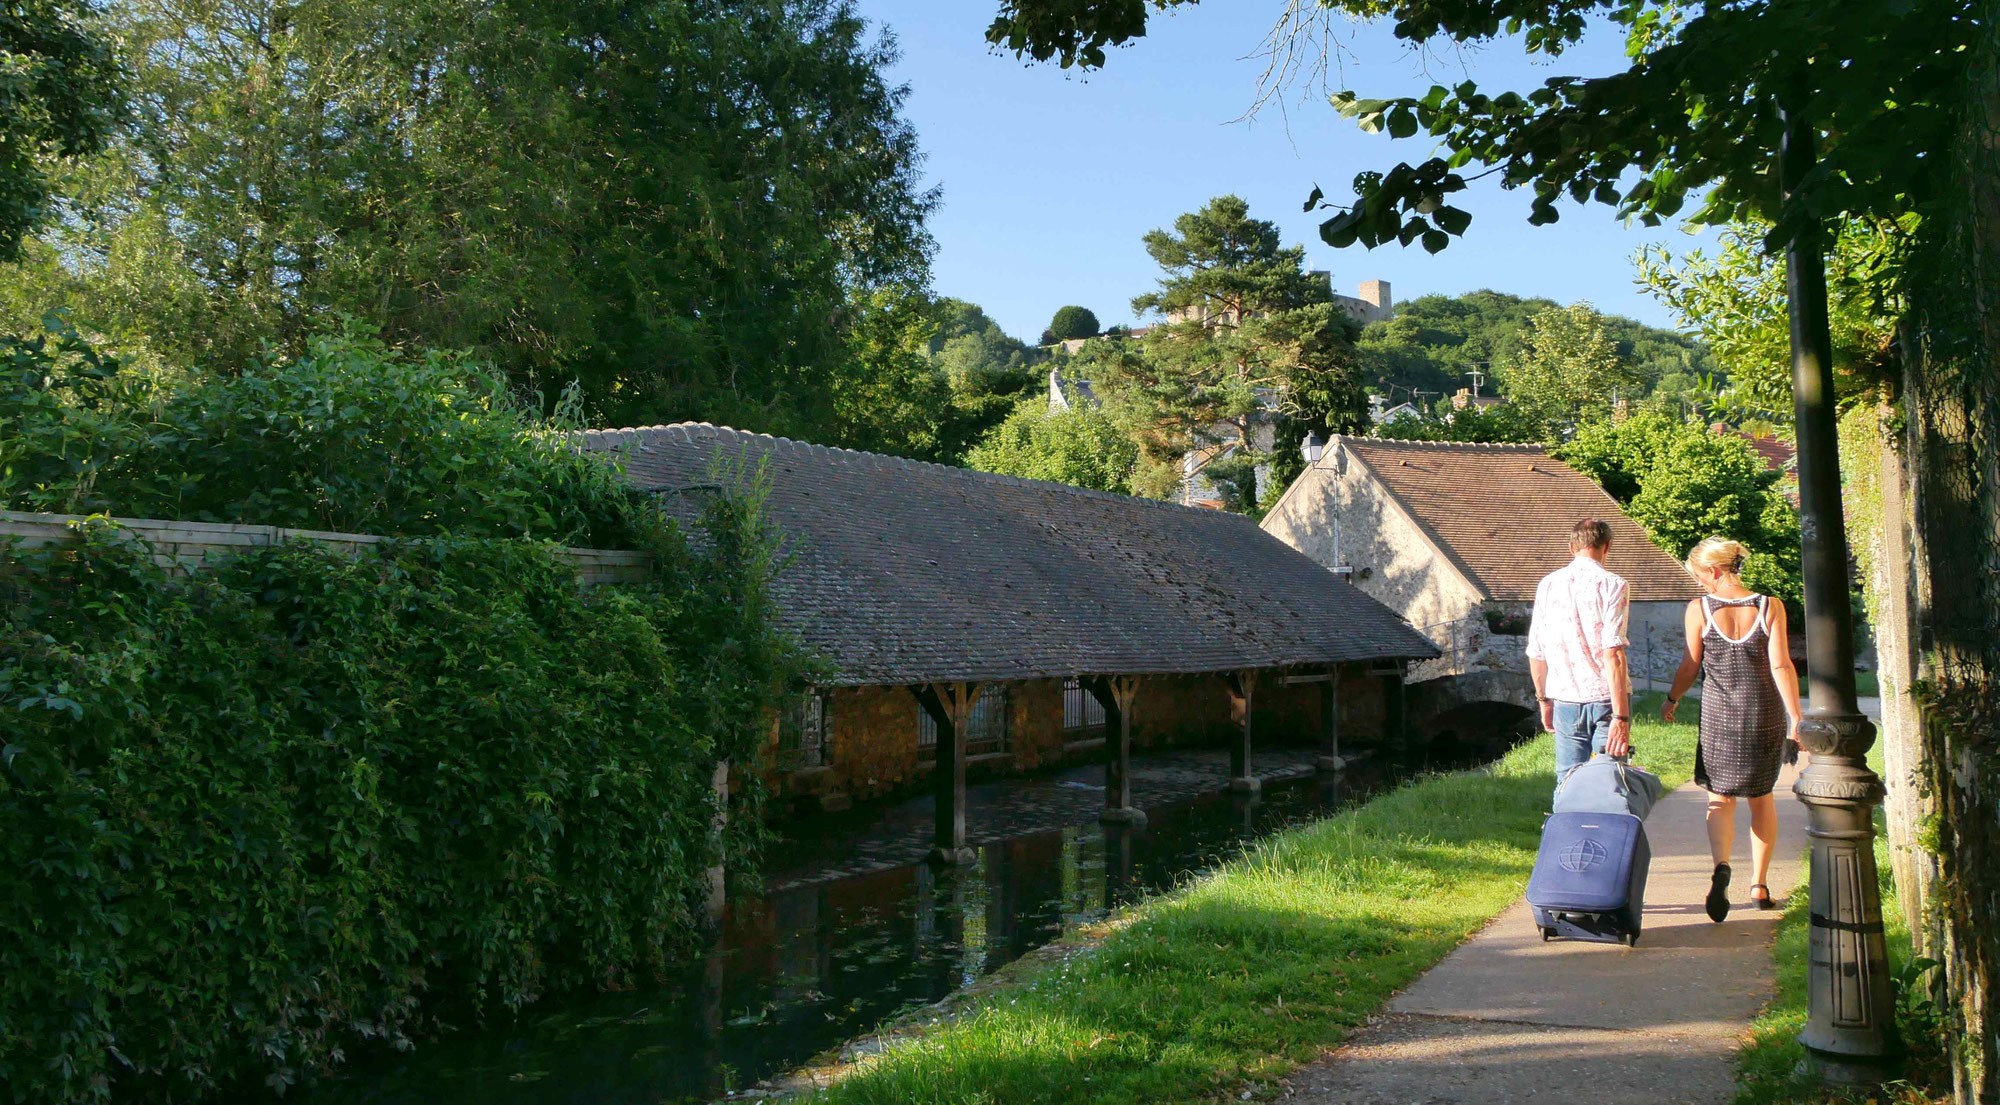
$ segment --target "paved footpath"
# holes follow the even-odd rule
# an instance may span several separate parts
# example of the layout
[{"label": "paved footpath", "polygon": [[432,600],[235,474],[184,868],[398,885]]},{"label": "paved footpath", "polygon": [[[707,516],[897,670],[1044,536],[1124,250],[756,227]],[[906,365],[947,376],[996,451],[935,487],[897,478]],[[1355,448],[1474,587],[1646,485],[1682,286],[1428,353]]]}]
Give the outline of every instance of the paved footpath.
[{"label": "paved footpath", "polygon": [[[1748,815],[1739,804],[1729,920],[1710,923],[1703,908],[1711,870],[1703,822],[1705,792],[1690,784],[1663,798],[1646,823],[1653,854],[1642,937],[1637,947],[1542,940],[1523,901],[1512,906],[1398,997],[1339,1049],[1289,1077],[1282,1101],[1295,1105],[1498,1105],[1541,1102],[1599,1105],[1722,1105],[1734,1097],[1734,1056],[1742,1033],[1769,998],[1774,983],[1770,951],[1780,910],[1760,911],[1749,905]],[[1788,769],[1777,785],[1780,835],[1769,883],[1781,903],[1798,879],[1806,840],[1804,807],[1789,793],[1794,774]]]}]

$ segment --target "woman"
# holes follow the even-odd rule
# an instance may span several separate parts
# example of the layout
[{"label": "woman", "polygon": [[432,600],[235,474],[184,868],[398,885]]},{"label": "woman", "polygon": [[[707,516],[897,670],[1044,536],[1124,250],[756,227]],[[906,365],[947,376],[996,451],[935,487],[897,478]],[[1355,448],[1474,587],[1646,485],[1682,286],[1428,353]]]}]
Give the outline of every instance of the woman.
[{"label": "woman", "polygon": [[1684,618],[1686,650],[1661,714],[1671,723],[1679,701],[1699,673],[1704,679],[1694,779],[1710,793],[1705,818],[1715,868],[1705,908],[1713,921],[1724,921],[1730,907],[1728,891],[1737,799],[1745,799],[1750,808],[1754,873],[1750,899],[1760,909],[1774,908],[1766,881],[1776,839],[1777,819],[1773,789],[1788,742],[1795,742],[1800,711],[1797,674],[1790,656],[1784,604],[1749,591],[1740,579],[1747,552],[1738,542],[1714,536],[1698,544],[1688,555],[1687,567],[1706,594],[1689,604]]}]

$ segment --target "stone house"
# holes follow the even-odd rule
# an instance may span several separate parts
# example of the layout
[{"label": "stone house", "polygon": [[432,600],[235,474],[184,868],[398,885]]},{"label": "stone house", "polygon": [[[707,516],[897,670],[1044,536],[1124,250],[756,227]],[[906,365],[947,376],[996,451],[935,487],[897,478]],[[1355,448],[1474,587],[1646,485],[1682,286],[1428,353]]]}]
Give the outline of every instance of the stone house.
[{"label": "stone house", "polygon": [[1331,586],[1324,570],[1243,516],[805,443],[700,423],[581,434],[582,448],[620,466],[627,480],[689,514],[720,487],[762,478],[766,522],[783,550],[773,585],[776,619],[816,658],[819,674],[772,726],[767,779],[787,801],[826,809],[923,784],[938,794],[938,858],[964,859],[963,799],[967,772],[1019,771],[1078,761],[1106,763],[1106,820],[1140,820],[1126,767],[1134,746],[1227,745],[1232,789],[1255,791],[1251,739],[1318,742],[1322,768],[1338,770],[1340,737],[1374,740],[1400,731],[1400,680],[1407,661],[1433,658],[1439,650],[1388,609],[1354,588]]},{"label": "stone house", "polygon": [[1631,612],[1629,661],[1636,686],[1667,686],[1682,655],[1684,605],[1699,592],[1680,563],[1657,546],[1595,482],[1534,446],[1444,443],[1338,437],[1328,443],[1263,520],[1262,527],[1400,614],[1441,649],[1442,656],[1412,668],[1411,682],[1485,672],[1526,674],[1525,635],[1537,582],[1568,561],[1568,531],[1582,517],[1600,518],[1609,524],[1614,538],[1607,567],[1628,580]]}]

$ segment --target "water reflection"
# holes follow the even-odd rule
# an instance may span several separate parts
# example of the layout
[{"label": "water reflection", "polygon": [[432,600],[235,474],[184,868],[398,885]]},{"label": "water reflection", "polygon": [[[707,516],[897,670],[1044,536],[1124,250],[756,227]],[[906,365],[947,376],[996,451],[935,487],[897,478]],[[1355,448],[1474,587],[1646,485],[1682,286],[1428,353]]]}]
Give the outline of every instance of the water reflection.
[{"label": "water reflection", "polygon": [[405,1056],[367,1058],[306,1096],[314,1103],[490,1102],[499,1105],[635,1105],[708,1099],[780,1072],[871,1028],[905,1007],[934,1002],[1074,927],[1180,881],[1241,848],[1244,842],[1380,789],[1381,777],[1352,771],[1341,777],[1274,783],[1255,798],[1219,794],[1150,810],[1147,827],[1079,825],[988,844],[970,867],[944,871],[917,864],[734,901],[703,965],[680,979],[639,992],[549,1000],[514,1021],[448,1037]]}]

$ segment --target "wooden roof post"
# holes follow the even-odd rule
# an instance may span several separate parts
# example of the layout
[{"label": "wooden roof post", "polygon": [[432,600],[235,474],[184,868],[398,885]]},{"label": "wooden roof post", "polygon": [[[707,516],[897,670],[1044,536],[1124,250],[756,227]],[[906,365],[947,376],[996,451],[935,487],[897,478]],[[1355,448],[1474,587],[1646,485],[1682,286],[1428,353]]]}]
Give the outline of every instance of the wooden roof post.
[{"label": "wooden roof post", "polygon": [[969,682],[942,682],[915,685],[911,688],[921,707],[930,715],[937,728],[936,759],[933,781],[935,789],[935,844],[928,857],[931,863],[951,865],[971,864],[977,853],[967,845],[965,812],[966,776],[966,731],[972,704],[978,693],[980,684]]},{"label": "wooden roof post", "polygon": [[1252,737],[1254,706],[1254,693],[1259,673],[1256,669],[1246,669],[1230,673],[1227,678],[1231,699],[1233,720],[1240,722],[1240,736],[1232,741],[1230,747],[1230,773],[1229,788],[1232,792],[1255,795],[1261,790],[1261,782],[1252,769]]},{"label": "wooden roof post", "polygon": [[1083,679],[1082,684],[1102,705],[1106,718],[1105,761],[1105,806],[1100,818],[1101,822],[1111,824],[1143,825],[1146,820],[1144,813],[1133,805],[1131,781],[1131,743],[1132,709],[1139,680],[1138,676],[1102,676]]},{"label": "wooden roof post", "polygon": [[1344,769],[1345,761],[1339,751],[1339,686],[1341,670],[1339,664],[1329,664],[1326,681],[1320,685],[1320,746],[1316,766],[1320,772],[1338,772]]},{"label": "wooden roof post", "polygon": [[1398,755],[1406,750],[1407,738],[1407,703],[1402,664],[1380,665],[1378,672],[1384,697],[1384,730],[1382,736],[1383,746]]},{"label": "wooden roof post", "polygon": [[1134,888],[1134,826],[1122,824],[1108,824],[1103,827],[1105,847],[1105,908],[1113,909],[1132,902],[1144,895]]}]

